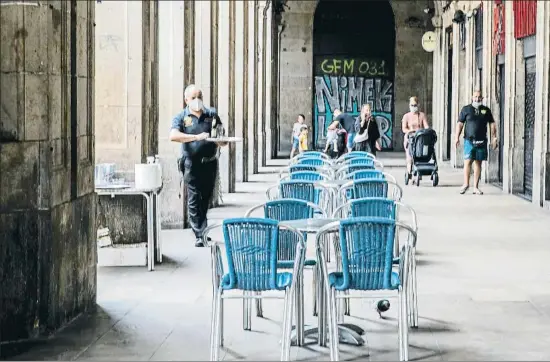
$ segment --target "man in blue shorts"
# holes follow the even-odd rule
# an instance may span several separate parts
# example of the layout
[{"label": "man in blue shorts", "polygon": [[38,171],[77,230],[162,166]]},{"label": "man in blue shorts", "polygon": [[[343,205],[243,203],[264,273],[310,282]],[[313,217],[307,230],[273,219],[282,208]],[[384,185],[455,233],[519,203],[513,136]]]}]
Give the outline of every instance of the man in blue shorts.
[{"label": "man in blue shorts", "polygon": [[342,113],[339,109],[335,109],[333,114],[334,116],[333,122],[328,128],[329,130],[333,130],[337,129],[339,123],[347,133],[347,148],[348,152],[351,152],[353,148],[355,135],[356,135],[355,126],[355,117],[347,113]]},{"label": "man in blue shorts", "polygon": [[488,150],[487,127],[489,123],[492,137],[491,142],[492,147],[496,149],[497,143],[496,125],[491,110],[487,107],[481,104],[483,98],[480,91],[474,91],[472,98],[472,103],[463,107],[460,113],[456,129],[456,136],[455,141],[457,148],[460,143],[460,136],[464,128],[464,184],[460,190],[460,194],[464,194],[469,188],[471,168],[473,162],[474,170],[474,188],[473,193],[479,195],[484,194],[479,188],[479,183],[481,176],[482,161],[487,160]]}]

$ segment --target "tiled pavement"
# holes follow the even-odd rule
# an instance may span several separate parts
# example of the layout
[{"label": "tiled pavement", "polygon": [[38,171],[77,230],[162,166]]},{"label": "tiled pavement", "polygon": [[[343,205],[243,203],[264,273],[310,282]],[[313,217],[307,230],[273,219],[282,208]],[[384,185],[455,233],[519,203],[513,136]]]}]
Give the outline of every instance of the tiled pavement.
[{"label": "tiled pavement", "polygon": [[[519,198],[502,194],[499,189],[484,184],[485,196],[459,195],[460,171],[443,168],[440,173],[440,186],[434,189],[427,180],[420,187],[408,186],[405,190],[404,202],[416,208],[419,219],[418,267],[420,327],[410,334],[410,360],[550,360],[550,233],[550,215]],[[210,264],[208,250],[194,248],[190,231],[170,230],[163,232],[165,262],[150,273],[144,267],[126,268],[100,268],[98,278],[98,314],[79,320],[48,341],[38,343],[15,360],[208,360],[211,304]],[[226,304],[226,348],[222,354],[226,360],[278,360],[282,301],[268,300],[264,302],[265,319],[253,317],[251,333],[242,330],[241,300],[228,300]],[[371,301],[352,300],[352,315],[349,320],[366,328],[366,345],[361,347],[342,346],[341,360],[398,360],[395,311],[391,308],[384,320],[378,318]],[[227,217],[242,216],[247,208],[263,201],[265,188],[276,180],[277,167],[267,167],[249,183],[237,185],[237,193],[224,196],[225,206],[211,211],[210,220],[215,222]],[[312,343],[304,348],[292,347],[292,360],[329,360],[328,349],[321,349]],[[306,322],[315,323],[311,314],[311,293],[306,291]],[[403,169],[389,166],[389,170],[401,182]],[[399,165],[401,160],[387,159],[387,165]]]}]

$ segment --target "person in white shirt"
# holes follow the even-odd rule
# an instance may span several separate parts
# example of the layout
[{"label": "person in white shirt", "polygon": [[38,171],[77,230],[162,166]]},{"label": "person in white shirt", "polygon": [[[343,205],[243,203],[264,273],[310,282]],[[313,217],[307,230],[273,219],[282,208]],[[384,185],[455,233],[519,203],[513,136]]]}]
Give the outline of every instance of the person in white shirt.
[{"label": "person in white shirt", "polygon": [[290,155],[291,160],[299,149],[299,138],[301,133],[302,127],[303,126],[305,121],[305,117],[303,114],[299,114],[296,122],[293,127],[292,136],[292,147]]}]

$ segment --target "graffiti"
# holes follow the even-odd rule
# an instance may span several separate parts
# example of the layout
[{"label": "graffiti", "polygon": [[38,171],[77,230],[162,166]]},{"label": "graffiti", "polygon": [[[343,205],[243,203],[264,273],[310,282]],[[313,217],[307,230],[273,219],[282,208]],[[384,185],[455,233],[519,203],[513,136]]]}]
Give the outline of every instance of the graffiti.
[{"label": "graffiti", "polygon": [[315,67],[314,104],[315,143],[319,148],[326,139],[327,127],[332,123],[334,110],[339,109],[354,116],[359,116],[361,104],[369,104],[380,130],[382,147],[386,149],[393,148],[392,136],[393,128],[393,71],[384,60],[358,59],[345,59],[322,57],[316,57]]}]

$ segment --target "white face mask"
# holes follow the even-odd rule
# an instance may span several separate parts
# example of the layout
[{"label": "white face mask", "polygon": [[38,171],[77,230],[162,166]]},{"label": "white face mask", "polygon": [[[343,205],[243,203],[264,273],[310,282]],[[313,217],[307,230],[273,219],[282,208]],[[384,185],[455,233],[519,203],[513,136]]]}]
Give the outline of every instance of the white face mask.
[{"label": "white face mask", "polygon": [[418,106],[410,106],[410,111],[413,112],[417,112],[418,110]]},{"label": "white face mask", "polygon": [[474,101],[473,100],[472,105],[474,108],[480,108],[478,107],[482,104],[480,102]]},{"label": "white face mask", "polygon": [[194,98],[189,104],[190,109],[195,112],[197,112],[201,111],[203,107],[203,103],[201,99],[197,98]]}]

